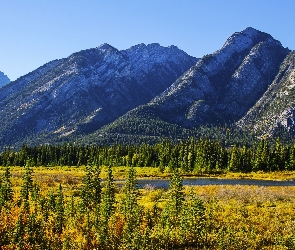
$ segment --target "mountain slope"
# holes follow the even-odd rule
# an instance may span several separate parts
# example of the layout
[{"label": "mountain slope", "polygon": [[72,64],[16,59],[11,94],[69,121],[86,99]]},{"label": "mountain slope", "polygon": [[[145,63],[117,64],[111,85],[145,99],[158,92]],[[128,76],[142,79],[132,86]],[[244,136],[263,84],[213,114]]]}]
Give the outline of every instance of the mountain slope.
[{"label": "mountain slope", "polygon": [[295,52],[293,51],[286,57],[280,68],[280,70],[273,82],[265,93],[260,99],[241,120],[237,122],[237,126],[247,131],[253,131],[262,136],[271,136],[279,129],[284,128],[294,136],[295,128]]},{"label": "mountain slope", "polygon": [[163,47],[158,44],[146,45],[142,44],[120,51],[106,43],[96,48],[77,52],[67,58],[50,62],[27,75],[3,87],[0,91],[0,103],[1,107],[0,118],[3,122],[0,128],[0,135],[1,143],[5,145],[23,141],[25,137],[32,138],[37,138],[44,135],[51,140],[50,136],[67,136],[71,134],[83,134],[94,131],[102,126],[111,122],[131,109],[149,101],[168,87],[185,71],[199,60],[188,55],[175,46]]},{"label": "mountain slope", "polygon": [[[222,48],[212,54],[205,56],[199,60],[188,55],[174,46],[163,47],[158,44],[141,44],[120,51],[106,43],[96,48],[77,52],[66,58],[50,62],[0,89],[0,117],[1,121],[0,132],[0,145],[11,145],[69,142],[91,143],[96,142],[115,142],[119,139],[124,142],[156,141],[160,138],[167,137],[177,140],[189,136],[202,136],[207,134],[211,127],[214,134],[218,134],[219,126],[223,127],[221,136],[227,139],[228,124],[247,132],[254,132],[260,136],[267,135],[271,136],[283,127],[295,135],[295,94],[294,90],[295,60],[294,52],[284,47],[270,35],[252,28],[248,28],[229,37]],[[240,130],[234,130],[238,135]]]},{"label": "mountain slope", "polygon": [[237,121],[244,116],[247,112],[261,97],[267,89],[278,73],[281,64],[289,52],[289,50],[283,47],[280,42],[274,39],[268,34],[259,31],[252,28],[248,28],[241,32],[235,33],[229,38],[221,49],[210,55],[204,56],[196,65],[192,67],[176,81],[166,90],[147,104],[133,110],[128,113],[110,125],[106,126],[102,131],[106,133],[119,131],[128,134],[130,131],[130,127],[123,124],[133,124],[132,127],[141,127],[144,135],[145,131],[155,131],[156,129],[152,124],[166,123],[164,135],[174,131],[173,127],[176,125],[186,128],[196,128],[202,125],[223,125],[232,123]]},{"label": "mountain slope", "polygon": [[5,85],[9,83],[10,81],[10,80],[4,73],[0,71],[0,88]]}]

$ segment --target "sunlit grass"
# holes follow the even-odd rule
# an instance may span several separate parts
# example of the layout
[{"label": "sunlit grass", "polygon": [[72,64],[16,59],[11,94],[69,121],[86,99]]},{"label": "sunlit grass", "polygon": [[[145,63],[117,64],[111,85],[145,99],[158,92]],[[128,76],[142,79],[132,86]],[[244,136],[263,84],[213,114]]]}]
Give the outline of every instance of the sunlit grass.
[{"label": "sunlit grass", "polygon": [[[85,173],[86,166],[78,166],[80,167],[72,166],[55,166],[53,167],[33,167],[34,175],[36,179],[55,182],[59,183],[62,182],[76,182],[80,183]],[[220,178],[248,179],[273,180],[290,180],[295,179],[295,171],[283,171],[265,172],[260,171],[256,172],[245,173],[237,172],[224,172],[212,174],[201,174],[180,172],[183,177],[203,177],[211,178],[209,177]],[[169,168],[165,168],[164,171],[160,171],[159,168],[153,167],[135,167],[136,173],[137,178],[141,179],[142,178],[159,178],[159,179],[163,178],[168,179],[171,175],[171,171]],[[129,167],[116,166],[112,167],[114,179],[125,179],[127,175]],[[11,172],[16,179],[20,178],[25,171],[24,167],[13,166],[15,167],[10,167]],[[101,170],[101,177],[103,180],[106,176],[107,167],[102,165]],[[4,173],[5,167],[0,167],[0,174]]]},{"label": "sunlit grass", "polygon": [[[293,242],[295,226],[295,187],[289,186],[277,187],[230,185],[209,185],[207,186],[185,186],[183,191],[187,200],[192,192],[203,201],[206,209],[206,220],[207,233],[206,238],[208,249],[294,249],[295,241]],[[39,167],[33,168],[33,179],[40,186],[41,196],[45,196],[52,192],[56,194],[59,184],[63,187],[66,208],[68,207],[72,196],[76,197],[74,202],[78,205],[83,178],[85,174],[85,166],[79,167]],[[144,188],[138,190],[138,202],[144,211],[151,211],[156,205],[161,212],[168,199],[168,190],[158,189],[148,184]],[[293,178],[295,172],[276,172],[272,173],[251,173],[247,174],[235,173],[220,175],[220,177],[227,178],[283,179]],[[76,217],[74,222],[70,221],[65,232],[61,237],[71,237],[76,250],[85,240],[79,222],[82,218]],[[7,215],[3,210],[1,215],[0,230],[4,230],[7,227],[15,225],[20,211],[20,207],[14,206]],[[14,192],[14,201],[17,201],[22,183],[22,177],[24,173],[24,168],[16,167],[11,167],[12,181]],[[136,168],[138,178],[166,178],[171,174],[167,171],[161,172],[156,168]],[[114,167],[113,172],[116,179],[123,179],[127,176],[128,167]],[[116,201],[122,199],[123,193],[119,185],[116,189]],[[106,176],[106,167],[102,167],[101,176],[103,180]],[[5,168],[0,168],[2,174]]]}]

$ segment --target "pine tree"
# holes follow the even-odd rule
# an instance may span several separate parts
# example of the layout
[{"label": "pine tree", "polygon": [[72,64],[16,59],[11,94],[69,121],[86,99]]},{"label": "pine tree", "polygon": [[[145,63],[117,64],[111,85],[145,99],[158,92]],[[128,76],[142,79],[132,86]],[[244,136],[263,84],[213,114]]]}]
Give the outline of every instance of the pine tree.
[{"label": "pine tree", "polygon": [[280,139],[278,138],[275,144],[275,147],[271,155],[271,162],[272,170],[279,171],[279,170],[283,170],[283,167],[285,163],[283,160],[282,150],[282,146],[280,142]]},{"label": "pine tree", "polygon": [[124,191],[124,197],[122,203],[122,210],[125,223],[124,224],[122,235],[123,239],[122,239],[124,246],[128,249],[138,249],[134,246],[136,246],[140,237],[140,233],[138,230],[140,224],[141,218],[141,210],[137,202],[137,187],[136,189],[137,183],[136,176],[134,167],[130,167],[128,173],[127,179],[123,189]]},{"label": "pine tree", "polygon": [[180,222],[181,238],[185,239],[185,242],[188,243],[188,242],[201,249],[205,240],[206,227],[206,223],[205,208],[203,201],[199,198],[195,196],[192,188],[188,198],[185,202],[181,215]]},{"label": "pine tree", "polygon": [[4,177],[2,181],[1,180],[0,193],[0,208],[8,202],[13,200],[13,191],[11,182],[10,177],[11,179],[11,175],[9,167],[7,167],[6,166],[5,171],[3,178]]},{"label": "pine tree", "polygon": [[97,209],[101,202],[101,194],[102,190],[101,185],[100,172],[101,172],[99,167],[97,166],[94,167],[93,176],[93,206]]},{"label": "pine tree", "polygon": [[114,211],[115,197],[115,188],[113,176],[112,171],[110,164],[107,171],[107,175],[106,182],[104,188],[103,196],[102,197],[101,212],[104,218],[109,218]]},{"label": "pine tree", "polygon": [[14,233],[13,238],[13,243],[15,243],[16,244],[18,248],[16,249],[23,249],[24,244],[24,240],[23,238],[25,234],[25,224],[23,220],[23,217],[22,212],[19,216],[18,220],[16,224]]},{"label": "pine tree", "polygon": [[64,198],[61,184],[60,183],[57,195],[56,204],[56,231],[59,235],[60,234],[64,231],[63,230],[65,223],[65,217],[64,215],[65,211],[64,202]]},{"label": "pine tree", "polygon": [[104,187],[104,191],[102,196],[102,200],[100,208],[100,218],[99,223],[97,223],[98,227],[96,229],[98,236],[100,244],[104,246],[107,250],[108,249],[109,243],[109,230],[108,225],[109,219],[112,215],[114,212],[115,206],[114,208],[115,200],[115,189],[111,166],[109,165],[107,172],[107,174],[106,183]]},{"label": "pine tree", "polygon": [[183,190],[182,179],[180,176],[178,169],[175,169],[171,177],[169,188],[169,201],[168,199],[169,208],[170,208],[173,215],[177,215],[181,209],[183,201],[184,201],[184,195]]},{"label": "pine tree", "polygon": [[235,144],[231,150],[231,154],[228,168],[228,171],[233,172],[238,171],[238,170],[240,166],[240,160],[238,148],[237,148]]},{"label": "pine tree", "polygon": [[288,170],[294,170],[295,168],[295,145],[293,145],[293,147],[292,145],[290,149],[289,152],[290,150],[289,157],[288,166]]},{"label": "pine tree", "polygon": [[19,204],[23,204],[24,205],[24,209],[25,211],[29,211],[29,198],[30,192],[31,192],[33,187],[33,183],[32,174],[33,172],[29,166],[29,164],[27,164],[26,167],[26,171],[23,177],[23,183],[21,187]]},{"label": "pine tree", "polygon": [[83,185],[81,193],[81,196],[84,208],[92,210],[97,209],[101,201],[101,181],[99,177],[100,171],[99,167],[93,167],[88,165],[86,168],[86,174],[84,178],[83,179]]},{"label": "pine tree", "polygon": [[184,197],[182,181],[178,170],[175,169],[171,177],[170,182],[168,193],[168,200],[165,205],[162,211],[160,221],[158,225],[157,231],[158,231],[162,242],[161,245],[164,249],[175,249],[176,247],[175,243],[179,237],[179,232],[181,225],[181,218],[183,207]]}]

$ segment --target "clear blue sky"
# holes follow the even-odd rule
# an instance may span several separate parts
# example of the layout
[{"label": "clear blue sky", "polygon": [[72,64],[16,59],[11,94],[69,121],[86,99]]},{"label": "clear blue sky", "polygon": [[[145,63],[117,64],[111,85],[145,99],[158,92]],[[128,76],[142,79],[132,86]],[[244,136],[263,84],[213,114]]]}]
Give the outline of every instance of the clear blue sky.
[{"label": "clear blue sky", "polygon": [[164,46],[175,45],[189,54],[198,57],[214,52],[222,46],[227,38],[233,33],[244,29],[249,26],[268,33],[291,49],[295,49],[295,0],[0,0],[0,68],[12,81],[21,76],[52,60],[66,57],[75,52],[85,49],[96,47],[103,43],[108,43],[119,49],[125,49],[140,43],[159,43]]}]

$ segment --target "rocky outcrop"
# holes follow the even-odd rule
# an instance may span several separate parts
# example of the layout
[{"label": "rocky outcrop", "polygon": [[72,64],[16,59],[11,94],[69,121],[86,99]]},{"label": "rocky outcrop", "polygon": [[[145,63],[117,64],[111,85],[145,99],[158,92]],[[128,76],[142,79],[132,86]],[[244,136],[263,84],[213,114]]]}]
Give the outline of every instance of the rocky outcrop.
[{"label": "rocky outcrop", "polygon": [[294,135],[295,129],[295,52],[290,52],[282,64],[279,71],[274,80],[268,89],[255,105],[251,108],[243,118],[238,121],[236,125],[244,130],[254,132],[262,137],[271,137],[278,130],[283,128],[287,131]]},{"label": "rocky outcrop", "polygon": [[[241,32],[235,33],[229,38],[221,49],[210,55],[204,56],[196,65],[192,67],[174,83],[161,94],[152,100],[146,107],[146,109],[152,109],[154,114],[164,121],[177,124],[188,128],[192,128],[208,124],[227,124],[235,122],[242,118],[247,112],[261,97],[275,78],[279,70],[281,64],[289,51],[269,35],[252,28],[248,28]],[[143,107],[141,112],[145,112]],[[135,112],[137,116],[139,112]]]},{"label": "rocky outcrop", "polygon": [[7,143],[20,140],[29,135],[66,136],[74,133],[81,134],[89,133],[114,120],[136,106],[146,103],[166,89],[184,72],[199,60],[190,56],[175,46],[163,47],[158,44],[146,45],[142,44],[120,51],[106,43],[98,47],[78,52],[64,59],[53,61],[11,83],[0,90],[0,119],[5,121],[0,128],[0,138]]}]

